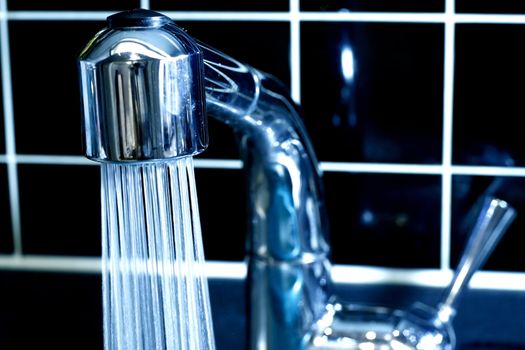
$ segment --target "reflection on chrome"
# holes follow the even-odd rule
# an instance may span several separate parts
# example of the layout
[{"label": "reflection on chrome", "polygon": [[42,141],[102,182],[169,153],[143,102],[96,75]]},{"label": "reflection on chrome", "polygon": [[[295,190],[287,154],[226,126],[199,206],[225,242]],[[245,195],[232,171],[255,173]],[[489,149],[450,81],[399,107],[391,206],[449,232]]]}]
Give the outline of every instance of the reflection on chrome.
[{"label": "reflection on chrome", "polygon": [[[452,331],[447,322],[443,329],[417,329],[407,313],[394,309],[340,303],[331,293],[328,228],[320,169],[300,115],[286,88],[271,76],[241,63],[218,51],[194,40],[168,17],[152,11],[138,9],[117,14],[81,55],[80,72],[82,77],[84,145],[86,155],[92,159],[103,162],[155,161],[170,158],[198,154],[207,147],[206,113],[231,127],[237,135],[247,180],[248,206],[247,280],[249,301],[248,336],[250,350],[358,349],[363,350],[449,350],[453,348],[448,338]],[[344,118],[353,129],[357,123],[353,94],[356,75],[355,53],[349,43],[341,49],[341,68],[343,79],[340,114],[334,120],[340,125]],[[375,221],[373,213],[363,212],[363,222]]]},{"label": "reflection on chrome", "polygon": [[355,71],[355,67],[354,54],[351,46],[350,45],[344,46],[341,52],[341,66],[343,77],[346,82],[352,82],[354,79]]},{"label": "reflection on chrome", "polygon": [[340,71],[342,83],[339,98],[338,105],[336,109],[336,113],[332,116],[332,123],[334,127],[339,128],[349,127],[350,128],[357,128],[357,122],[355,88],[357,73],[357,64],[354,49],[351,43],[347,38],[343,38],[340,47]]}]

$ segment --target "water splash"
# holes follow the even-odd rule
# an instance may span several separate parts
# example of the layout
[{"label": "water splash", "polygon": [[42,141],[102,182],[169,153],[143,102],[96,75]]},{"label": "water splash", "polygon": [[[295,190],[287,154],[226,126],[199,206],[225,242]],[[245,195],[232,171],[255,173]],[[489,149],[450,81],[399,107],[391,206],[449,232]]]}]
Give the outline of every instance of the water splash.
[{"label": "water splash", "polygon": [[103,227],[102,242],[104,349],[109,350],[123,349],[138,350],[187,350],[215,350],[207,281],[204,269],[204,256],[192,157],[187,157],[171,161],[139,164],[105,163],[101,164]]}]

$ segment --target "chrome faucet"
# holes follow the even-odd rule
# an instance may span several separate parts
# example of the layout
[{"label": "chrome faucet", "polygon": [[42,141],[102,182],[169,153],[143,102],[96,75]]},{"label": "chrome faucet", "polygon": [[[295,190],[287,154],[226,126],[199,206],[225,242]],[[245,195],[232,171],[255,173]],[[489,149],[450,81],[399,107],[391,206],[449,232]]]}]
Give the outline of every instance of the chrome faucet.
[{"label": "chrome faucet", "polygon": [[327,221],[325,213],[320,170],[307,134],[294,104],[281,84],[271,76],[236,61],[200,43],[204,54],[206,97],[208,114],[232,127],[238,138],[248,186],[248,240],[247,249],[249,308],[248,330],[249,348],[253,350],[305,349],[312,326],[324,314],[330,284],[327,235]]},{"label": "chrome faucet", "polygon": [[[207,141],[203,127],[205,123],[204,112],[232,127],[237,135],[247,179],[248,193],[247,281],[249,298],[248,345],[251,350],[305,350],[313,327],[326,311],[330,286],[329,247],[320,170],[307,134],[295,105],[281,83],[271,76],[241,63],[214,49],[193,39],[166,16],[149,10],[135,9],[108,16],[108,25],[90,41],[80,57],[81,84],[84,116],[84,147],[88,158],[100,161],[148,161],[198,153],[206,147]],[[205,109],[203,105],[202,82],[204,82]],[[151,117],[157,114],[162,118]]]},{"label": "chrome faucet", "polygon": [[[207,146],[206,113],[229,126],[236,132],[246,175],[248,191],[248,216],[246,261],[248,266],[248,349],[253,350],[396,349],[454,350],[453,331],[448,321],[436,326],[434,314],[422,320],[423,312],[409,313],[389,308],[341,303],[331,291],[329,247],[327,236],[328,224],[324,204],[321,174],[313,149],[295,104],[282,84],[272,76],[244,64],[192,38],[168,17],[153,11],[137,9],[118,13],[108,17],[108,25],[90,41],[80,56],[80,68],[83,109],[84,148],[87,157],[102,162],[144,162],[191,156],[202,152]],[[467,254],[467,276],[474,255],[484,257],[500,236],[514,216],[514,210],[505,201],[493,200],[488,215],[482,215],[485,233],[495,226],[495,235],[487,234],[485,240],[476,239],[474,253]],[[447,299],[445,311],[450,311],[457,291],[451,288],[453,299]],[[463,285],[466,279],[463,275],[453,286]]]}]

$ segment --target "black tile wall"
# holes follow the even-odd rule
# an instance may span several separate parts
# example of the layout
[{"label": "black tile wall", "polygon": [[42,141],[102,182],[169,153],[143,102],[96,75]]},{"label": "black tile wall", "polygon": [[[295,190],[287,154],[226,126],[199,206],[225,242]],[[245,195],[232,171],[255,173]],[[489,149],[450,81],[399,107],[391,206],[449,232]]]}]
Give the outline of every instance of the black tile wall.
[{"label": "black tile wall", "polygon": [[16,147],[18,153],[35,154],[82,155],[80,131],[80,98],[77,68],[77,57],[88,42],[106,24],[95,21],[11,21],[9,25],[14,113],[15,113]]},{"label": "black tile wall", "polygon": [[95,256],[100,256],[101,252],[100,185],[99,167],[94,166],[27,165],[23,164],[18,166],[23,252],[29,254]]},{"label": "black tile wall", "polygon": [[432,0],[428,1],[410,0],[376,0],[372,1],[362,0],[301,0],[300,5],[301,10],[306,11],[358,11],[389,12],[440,12],[444,11],[444,0]]},{"label": "black tile wall", "polygon": [[[23,247],[26,254],[98,256],[100,252],[101,223],[100,218],[100,189],[99,168],[95,166],[65,166],[19,165],[20,200],[22,216]],[[205,252],[206,258],[214,260],[229,260],[240,261],[244,259],[244,246],[246,227],[246,213],[244,183],[244,175],[240,170],[196,169],[196,177]],[[225,239],[230,244],[224,245]]]},{"label": "black tile wall", "polygon": [[0,271],[0,285],[2,285],[2,298],[0,298],[0,348],[7,350],[44,348],[55,349],[103,349],[102,342],[102,332],[101,279],[99,274],[70,274],[18,272]]},{"label": "black tile wall", "polygon": [[[372,22],[333,20],[324,17],[338,14],[321,13],[319,20],[299,18],[300,92],[305,123],[321,162],[361,162],[367,165],[441,165],[443,160],[445,23],[430,23]],[[441,175],[333,172],[327,170],[324,174],[334,262],[394,267],[440,267],[441,201]],[[521,82],[525,76],[522,66],[525,54],[519,43],[525,32],[523,25],[461,23],[456,25],[453,127],[453,165],[522,166],[525,162],[525,149],[520,143],[520,117],[523,113]],[[77,61],[80,51],[105,24],[99,20],[34,20],[9,17],[10,52],[17,155],[82,156]],[[29,164],[18,164],[23,252],[29,254],[97,256],[100,252],[99,174],[96,166]],[[288,87],[292,87],[291,22],[281,16],[289,11],[289,1],[174,2],[151,0],[151,8],[162,11],[210,11],[234,11],[232,20],[176,20],[190,35],[248,64],[275,75]],[[244,257],[246,210],[243,171],[236,169],[196,169],[206,256],[209,260],[243,261]],[[439,15],[444,9],[444,1],[417,1],[409,0],[368,2],[355,0],[334,2],[300,1],[301,11],[311,11],[430,12]],[[8,0],[9,10],[66,10],[111,11],[140,6],[137,1],[86,2],[45,2]],[[237,144],[231,128],[209,118],[210,147],[197,158],[239,159]],[[477,198],[484,194],[483,188],[465,191],[465,186],[490,179],[483,176],[454,176],[452,207],[453,228],[458,224]],[[488,264],[487,269],[525,271],[518,254],[520,224],[518,220]],[[13,248],[7,186],[7,166],[4,160],[0,165],[1,241],[0,252],[11,252]],[[465,237],[459,230],[452,232],[452,265],[456,264]],[[264,21],[243,20],[241,11],[263,11]],[[5,154],[3,107],[0,113],[0,155]],[[516,197],[520,190],[503,192],[504,199]],[[457,11],[466,11],[467,1],[457,1]],[[521,188],[519,178],[511,178],[514,188]],[[519,200],[515,200],[517,209],[525,208]],[[499,12],[495,4],[490,11]]]},{"label": "black tile wall", "polygon": [[9,198],[8,177],[7,172],[7,168],[4,164],[0,164],[0,233],[0,253],[13,253],[13,245],[12,226],[10,205]]},{"label": "black tile wall", "polygon": [[326,161],[344,161],[436,164],[441,162],[443,123],[443,24],[408,24],[308,22],[301,25],[301,69],[302,103],[306,125],[309,130],[315,130],[311,136],[320,159]]},{"label": "black tile wall", "polygon": [[159,0],[150,0],[151,9],[158,10],[201,11],[254,11],[258,12],[265,11],[288,11],[289,7],[289,1],[277,0],[256,0],[252,1],[234,0],[215,1],[213,0],[185,0],[181,1]]},{"label": "black tile wall", "polygon": [[[68,164],[25,156],[82,156],[77,61],[81,49],[105,24],[98,15],[146,5],[187,20],[176,20],[192,36],[248,64],[279,77],[287,87],[295,87],[298,78],[304,120],[319,159],[328,167],[323,176],[329,220],[329,238],[332,246],[331,259],[336,264],[352,264],[394,268],[440,268],[450,262],[441,262],[442,200],[451,194],[451,267],[456,267],[481,198],[492,193],[506,200],[518,210],[518,216],[485,265],[484,270],[525,272],[524,240],[525,176],[484,176],[481,166],[524,167],[525,157],[520,121],[525,113],[523,94],[525,51],[520,43],[525,35],[525,24],[519,16],[512,19],[523,24],[464,23],[465,15],[455,26],[453,101],[452,167],[440,167],[448,156],[444,142],[444,99],[451,86],[445,86],[445,44],[445,0],[336,0],[298,0],[300,13],[295,18],[287,0],[168,1],[162,0],[63,1],[7,0],[8,14],[0,19],[8,23],[12,85],[21,227],[23,255],[100,257],[100,179],[98,166]],[[80,343],[88,349],[102,348],[100,275],[12,272],[0,271],[0,349],[37,348],[69,349]],[[244,261],[247,212],[244,173],[239,169],[196,168],[196,177],[205,254],[208,260]],[[12,254],[14,249],[8,179],[6,150],[4,109],[0,84],[0,255]],[[210,118],[210,147],[196,158],[239,159],[237,144],[232,129]],[[518,1],[455,0],[455,9],[458,14],[525,14],[525,5]],[[211,290],[223,293],[211,302],[217,305],[233,295],[240,306],[241,290],[210,283]],[[64,11],[98,11],[91,20],[60,19]],[[300,67],[292,67],[291,40],[299,38]],[[220,317],[231,328],[231,319],[243,314],[243,310]],[[328,162],[348,166],[348,172],[332,171]],[[367,12],[367,21],[345,14],[350,12]],[[260,16],[260,21],[242,17],[246,11]],[[462,322],[471,324],[476,312],[470,311]],[[42,14],[57,15],[56,20],[37,20]],[[449,169],[452,173],[452,193],[446,184]],[[415,169],[432,170],[430,174],[410,173]],[[353,161],[369,169],[356,172]],[[382,170],[393,163],[397,174]],[[472,169],[473,174],[455,175],[459,165],[462,173]],[[212,18],[214,11],[232,20]],[[471,17],[489,21],[502,16]],[[292,77],[293,69],[299,68],[299,77]],[[398,22],[403,18],[422,22]],[[376,293],[389,293],[374,286]],[[228,333],[228,341],[239,339]],[[513,313],[509,305],[504,314]]]},{"label": "black tile wall", "polygon": [[209,144],[207,149],[195,158],[220,159],[240,159],[240,153],[236,137],[232,128],[208,115],[208,124]]},{"label": "black tile wall", "polygon": [[196,169],[195,172],[203,239],[204,249],[206,259],[215,260],[238,261],[244,260],[245,244],[247,221],[244,174],[241,170],[203,169]]},{"label": "black tile wall", "polygon": [[80,0],[73,1],[55,0],[44,1],[34,0],[7,0],[8,10],[15,10],[38,11],[62,11],[60,10],[69,11],[113,11],[126,10],[139,7],[140,3],[140,0],[118,0],[102,1]]},{"label": "black tile wall", "polygon": [[330,238],[332,245],[332,258],[335,263],[401,267],[439,268],[440,242],[441,180],[439,176],[425,175],[324,173],[324,180],[330,224]]},{"label": "black tile wall", "polygon": [[525,105],[523,98],[523,82],[525,78],[525,68],[523,64],[525,57],[525,48],[518,44],[525,34],[525,25],[485,24],[458,24],[456,30],[456,71],[455,75],[453,160],[454,164],[468,165],[525,166],[525,148],[521,123],[522,117],[525,113]]},{"label": "black tile wall", "polygon": [[523,1],[507,0],[500,0],[496,1],[486,0],[456,0],[455,5],[456,11],[460,13],[490,13],[513,14],[525,14],[525,4]]}]

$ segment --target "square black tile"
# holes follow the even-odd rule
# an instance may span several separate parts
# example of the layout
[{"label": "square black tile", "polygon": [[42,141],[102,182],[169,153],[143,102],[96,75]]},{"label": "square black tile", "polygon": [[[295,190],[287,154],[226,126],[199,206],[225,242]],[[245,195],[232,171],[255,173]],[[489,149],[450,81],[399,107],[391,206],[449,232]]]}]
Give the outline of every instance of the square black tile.
[{"label": "square black tile", "polygon": [[80,93],[77,66],[78,55],[92,37],[105,26],[104,22],[92,21],[11,21],[9,25],[10,37],[16,143],[17,153],[34,154],[55,154],[82,155],[81,136],[81,120]]},{"label": "square black tile", "polygon": [[521,166],[525,165],[525,148],[521,123],[522,117],[525,113],[525,105],[523,101],[523,82],[525,78],[525,47],[518,44],[525,35],[525,26],[519,25],[487,24],[457,24],[456,29],[456,39],[453,132],[453,164],[470,165]]},{"label": "square black tile", "polygon": [[118,0],[102,1],[80,0],[73,1],[57,0],[42,1],[36,0],[7,0],[8,8],[10,10],[39,11],[63,11],[61,10],[70,11],[112,11],[133,9],[140,6],[140,0]]},{"label": "square black tile", "polygon": [[240,159],[239,145],[237,141],[237,138],[232,128],[210,115],[208,115],[208,124],[209,144],[207,149],[195,158],[224,159]]},{"label": "square black tile", "polygon": [[0,164],[0,212],[2,213],[0,216],[0,253],[13,253],[13,236],[10,203],[7,168],[4,164]]},{"label": "square black tile", "polygon": [[506,201],[516,210],[517,216],[499,242],[482,268],[484,270],[510,271],[525,272],[525,258],[522,248],[525,244],[525,238],[522,233],[525,228],[525,218],[522,214],[525,210],[525,178],[512,177],[472,176],[457,175],[453,176],[453,186],[451,250],[451,266],[455,267],[458,263],[479,212],[482,201],[489,196],[495,197]]},{"label": "square black tile", "polygon": [[289,11],[289,1],[285,0],[255,0],[251,1],[235,0],[225,0],[221,1],[209,0],[184,0],[180,1],[160,0],[150,0],[150,8],[156,10],[167,10],[190,11],[255,11],[259,12],[272,11]]},{"label": "square black tile", "polygon": [[523,1],[509,0],[500,0],[496,1],[488,0],[456,0],[455,4],[455,8],[456,12],[461,13],[483,13],[514,14],[525,14],[525,4]]},{"label": "square black tile", "polygon": [[243,261],[245,256],[245,246],[247,227],[247,215],[244,174],[241,170],[229,169],[202,169],[196,168],[195,173],[204,248],[206,260],[239,261]]},{"label": "square black tile", "polygon": [[18,167],[23,251],[27,254],[100,256],[101,252],[100,176],[98,166],[50,165],[27,165],[23,164]]},{"label": "square black tile", "polygon": [[[281,22],[209,22],[177,21],[176,23],[184,29],[194,38],[228,55],[241,62],[273,75],[283,82],[286,86],[290,87],[290,71],[289,54],[290,32],[289,24]],[[224,125],[209,116],[210,147],[200,156],[207,158],[224,158],[228,159],[239,158],[239,153],[236,139],[231,128]],[[242,37],[238,33],[243,33]]]},{"label": "square black tile", "polygon": [[443,24],[375,23],[327,23],[309,22],[301,25],[301,97],[305,121],[320,159],[325,161],[383,162],[436,164],[442,161],[443,61]]},{"label": "square black tile", "polygon": [[74,348],[91,349],[103,349],[102,332],[102,310],[101,279],[100,274],[76,274],[23,272],[17,271],[0,271],[0,285],[2,285],[2,297],[0,301],[0,348],[7,350],[20,349],[46,349],[65,350]]},{"label": "square black tile", "polygon": [[373,1],[361,0],[301,0],[300,7],[302,11],[350,11],[393,12],[443,12],[445,7],[444,0],[421,1],[417,0],[375,0]]},{"label": "square black tile", "polygon": [[326,201],[329,217],[332,260],[336,263],[411,268],[438,268],[440,263],[441,177],[432,175],[366,174],[334,173],[324,173],[324,180],[326,195]]}]

